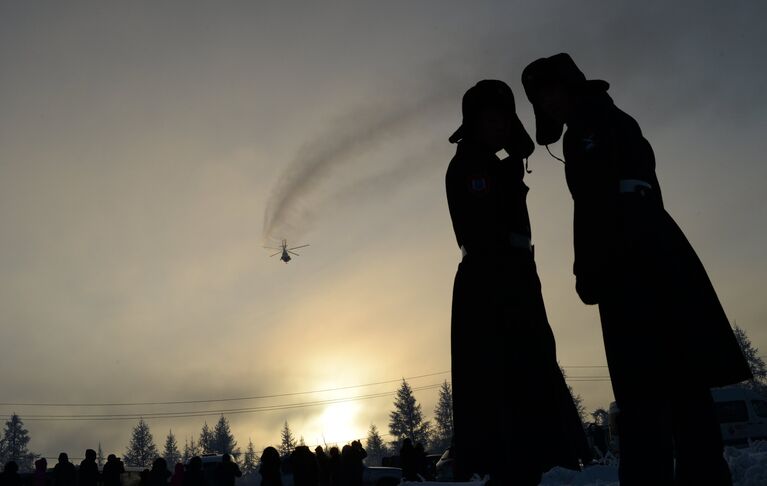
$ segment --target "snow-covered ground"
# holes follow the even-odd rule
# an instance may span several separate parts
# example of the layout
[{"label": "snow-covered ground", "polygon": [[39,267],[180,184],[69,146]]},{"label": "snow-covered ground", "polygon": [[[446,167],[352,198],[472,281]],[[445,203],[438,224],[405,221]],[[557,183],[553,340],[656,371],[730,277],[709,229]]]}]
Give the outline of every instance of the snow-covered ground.
[{"label": "snow-covered ground", "polygon": [[[767,486],[767,441],[753,442],[749,448],[726,448],[725,456],[730,466],[734,486]],[[576,472],[559,468],[555,468],[544,475],[541,486],[619,486],[617,466],[593,466],[581,472]]]},{"label": "snow-covered ground", "polygon": [[[734,486],[767,486],[767,441],[753,442],[749,448],[726,448],[725,455],[731,469]],[[579,472],[559,468],[555,468],[546,473],[542,479],[541,486],[619,486],[617,465],[596,465]],[[402,482],[401,485],[422,486],[456,486],[457,483],[441,483],[437,482],[423,483],[414,483]],[[483,486],[482,480],[474,482],[461,483],[462,486]]]}]

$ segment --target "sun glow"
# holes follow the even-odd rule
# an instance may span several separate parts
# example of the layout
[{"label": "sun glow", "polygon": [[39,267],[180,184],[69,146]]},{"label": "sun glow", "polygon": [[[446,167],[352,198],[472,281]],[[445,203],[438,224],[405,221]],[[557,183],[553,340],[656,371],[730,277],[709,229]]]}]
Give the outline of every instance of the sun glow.
[{"label": "sun glow", "polygon": [[359,430],[355,423],[359,409],[359,405],[351,402],[337,403],[328,405],[318,419],[317,427],[322,437],[321,441],[330,445],[335,444],[342,445],[352,440],[361,438],[364,433]]}]

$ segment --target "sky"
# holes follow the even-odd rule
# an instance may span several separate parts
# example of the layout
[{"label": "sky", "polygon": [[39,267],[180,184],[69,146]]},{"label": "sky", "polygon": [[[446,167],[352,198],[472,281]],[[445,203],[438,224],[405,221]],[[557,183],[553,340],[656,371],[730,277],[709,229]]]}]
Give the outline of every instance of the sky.
[{"label": "sky", "polygon": [[[137,417],[172,411],[199,416],[146,418],[159,446],[171,428],[181,443],[198,433],[203,422],[214,423],[222,410],[246,409],[226,414],[240,447],[251,439],[258,450],[277,443],[284,421],[310,445],[364,438],[371,423],[385,433],[398,379],[409,378],[427,418],[432,418],[439,384],[450,377],[449,333],[452,281],[460,255],[453,236],[444,193],[444,172],[455,149],[446,140],[460,122],[460,97],[479,79],[504,79],[514,89],[521,121],[532,131],[535,122],[519,81],[523,67],[536,58],[568,51],[588,77],[608,80],[615,103],[636,118],[654,148],[666,206],[696,248],[729,315],[767,355],[767,304],[764,298],[767,240],[765,143],[767,61],[763,55],[765,6],[759,2],[457,1],[323,2],[210,1],[56,2],[9,0],[0,4],[0,398],[0,415],[20,414],[31,434],[30,450],[53,458],[63,449],[75,457],[100,442],[105,452],[123,453]],[[589,411],[612,401],[597,311],[577,300],[572,273],[572,205],[561,164],[539,147],[529,161],[533,172],[526,177],[538,268],[561,363]],[[285,237],[291,245],[310,244],[287,266],[263,248]],[[210,400],[256,396],[269,398],[207,403],[105,406],[95,404]],[[39,420],[39,416],[128,415],[123,421]],[[24,403],[82,404],[68,407],[31,406]]]}]

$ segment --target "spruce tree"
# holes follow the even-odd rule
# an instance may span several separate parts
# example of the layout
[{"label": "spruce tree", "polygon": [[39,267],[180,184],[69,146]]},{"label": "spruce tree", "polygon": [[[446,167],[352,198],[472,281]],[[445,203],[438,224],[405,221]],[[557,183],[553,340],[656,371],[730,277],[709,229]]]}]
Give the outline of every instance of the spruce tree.
[{"label": "spruce tree", "polygon": [[591,415],[593,419],[593,423],[598,426],[607,426],[609,421],[609,412],[603,408],[599,408],[592,412]]},{"label": "spruce tree", "polygon": [[410,385],[403,379],[402,384],[398,390],[394,404],[395,409],[390,413],[389,432],[395,439],[392,444],[398,450],[403,439],[410,438],[414,444],[421,443],[425,446],[428,444],[429,440],[431,426],[429,421],[424,421],[420,404],[417,403]]},{"label": "spruce tree", "polygon": [[191,436],[189,444],[189,448],[190,458],[193,457],[202,455],[202,451],[199,442],[195,443],[194,436]]},{"label": "spruce tree", "polygon": [[442,385],[439,392],[439,397],[437,405],[435,409],[435,419],[436,427],[433,448],[441,452],[450,447],[453,435],[453,413],[452,390],[451,386],[446,380]]},{"label": "spruce tree", "polygon": [[183,450],[182,459],[184,464],[188,464],[189,460],[193,457],[201,455],[199,444],[195,442],[193,435],[188,442],[185,438],[184,452]]},{"label": "spruce tree", "polygon": [[10,461],[15,461],[22,472],[28,472],[33,470],[33,464],[37,456],[28,450],[28,445],[30,438],[28,431],[24,426],[22,419],[17,414],[13,413],[5,425],[1,442],[2,448],[0,458],[4,464]]},{"label": "spruce tree", "polygon": [[368,466],[380,466],[383,458],[386,454],[386,448],[383,440],[377,428],[374,424],[371,424],[366,441],[366,447],[367,457],[365,461]]},{"label": "spruce tree", "polygon": [[104,463],[104,458],[102,448],[100,441],[98,442],[97,455],[97,465],[101,468],[103,467]]},{"label": "spruce tree", "polygon": [[734,323],[734,333],[737,341],[753,375],[753,379],[744,383],[744,386],[760,394],[767,394],[767,366],[764,361],[759,355],[759,350],[752,343],[744,330]]},{"label": "spruce tree", "polygon": [[221,454],[229,453],[237,459],[240,455],[240,449],[236,447],[237,444],[231,432],[229,424],[226,418],[222,415],[214,427],[213,436],[213,442],[216,453]]},{"label": "spruce tree", "polygon": [[287,421],[285,421],[284,425],[281,432],[281,443],[279,449],[280,455],[284,457],[290,454],[294,450],[296,446],[296,442],[294,437],[290,429]]},{"label": "spruce tree", "polygon": [[[576,394],[573,388],[567,383],[568,390],[575,406],[580,419],[581,423],[585,423],[587,418],[587,413],[584,405],[582,396],[580,394]],[[562,366],[560,366],[560,370],[562,374],[565,379],[567,378],[566,372]]]},{"label": "spruce tree", "polygon": [[173,468],[177,462],[181,459],[181,454],[179,453],[178,446],[175,436],[170,429],[166,438],[163,456],[169,468]]},{"label": "spruce tree", "polygon": [[143,467],[145,468],[150,467],[155,458],[158,456],[157,449],[148,425],[142,418],[133,429],[129,445],[124,455],[124,461],[127,466]]},{"label": "spruce tree", "polygon": [[243,459],[243,475],[253,474],[257,471],[257,467],[259,459],[251,439],[249,439],[248,445],[245,453]]},{"label": "spruce tree", "polygon": [[199,447],[202,454],[208,454],[215,453],[215,442],[213,433],[205,421],[200,434],[199,443]]},{"label": "spruce tree", "polygon": [[184,464],[188,464],[192,456],[190,447],[189,442],[186,438],[181,456],[181,459]]}]

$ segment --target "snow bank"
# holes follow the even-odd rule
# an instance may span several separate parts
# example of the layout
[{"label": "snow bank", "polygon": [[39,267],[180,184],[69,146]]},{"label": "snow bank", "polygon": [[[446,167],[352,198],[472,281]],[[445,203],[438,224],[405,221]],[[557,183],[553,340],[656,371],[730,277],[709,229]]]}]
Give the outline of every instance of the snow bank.
[{"label": "snow bank", "polygon": [[[748,448],[726,448],[725,457],[730,465],[733,481],[733,486],[762,486],[767,485],[767,441],[753,442]],[[541,486],[619,486],[617,466],[594,466],[586,468],[583,472],[577,472],[561,468],[554,468],[546,473],[542,479]]]},{"label": "snow bank", "polygon": [[734,486],[762,486],[767,485],[767,441],[759,441],[751,444],[751,446],[743,449],[731,448],[726,448],[725,452],[725,456],[729,464],[733,479]]},{"label": "snow bank", "polygon": [[618,470],[617,466],[609,466],[595,465],[587,468],[580,472],[558,467],[553,468],[544,475],[541,482],[541,486],[619,486],[618,477]]}]

